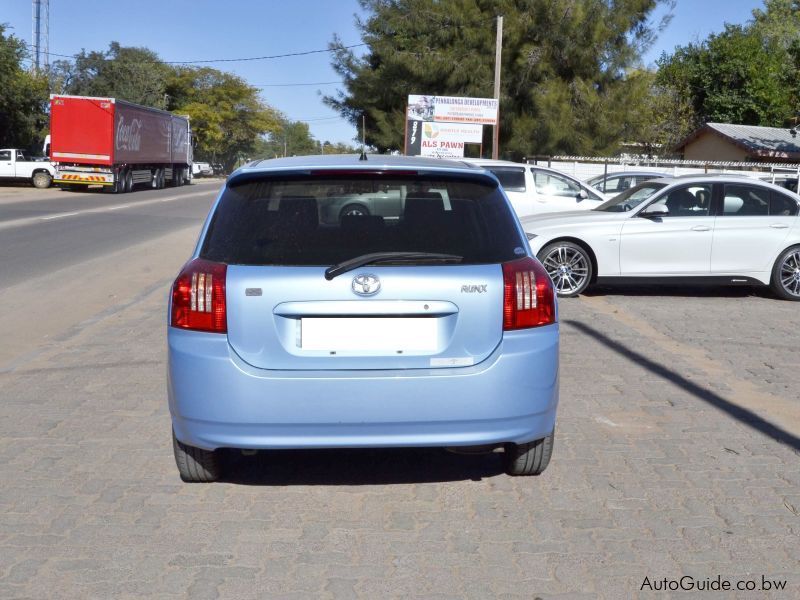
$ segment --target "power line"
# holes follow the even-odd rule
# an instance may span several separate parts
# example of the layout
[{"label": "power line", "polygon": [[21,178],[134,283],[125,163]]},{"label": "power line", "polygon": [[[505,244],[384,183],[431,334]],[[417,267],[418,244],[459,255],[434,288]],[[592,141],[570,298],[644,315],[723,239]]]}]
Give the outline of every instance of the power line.
[{"label": "power line", "polygon": [[343,83],[345,82],[341,81],[316,82],[300,83],[267,84],[249,84],[253,87],[259,88],[278,87],[288,87],[303,86],[326,85],[330,85]]},{"label": "power line", "polygon": [[338,120],[343,120],[347,118],[341,117],[333,116],[335,117],[326,117],[307,119],[294,119],[294,121],[299,122],[306,122],[304,123],[313,122],[325,121]]},{"label": "power line", "polygon": [[[332,52],[344,49],[349,49],[368,45],[366,42],[333,48],[321,49],[262,56],[234,58],[227,58],[173,61],[167,61],[158,59],[134,61],[143,63],[182,64],[203,64],[223,62],[243,62],[250,61],[267,60]],[[80,54],[70,55],[49,52],[43,53],[45,54],[58,57],[75,59],[81,56]]]},{"label": "power line", "polygon": [[[143,60],[135,61],[145,63],[180,64],[204,64],[224,62],[241,62],[276,59],[334,52],[371,45],[367,42],[347,45],[340,45],[330,48],[261,56],[234,58],[202,59],[192,60],[168,61],[159,59]],[[476,26],[496,18],[492,16],[463,23],[454,23],[447,18],[439,23],[439,29],[458,29]],[[282,84],[259,86],[254,87],[278,87],[300,85],[325,85],[343,82],[324,82],[322,83],[296,84]],[[74,59],[82,55],[77,54],[69,55],[52,52],[41,52],[49,56]],[[433,33],[434,32],[417,32],[416,37]],[[398,33],[393,32],[384,32],[388,37],[392,37]],[[431,14],[435,13],[428,11],[423,11]]]}]

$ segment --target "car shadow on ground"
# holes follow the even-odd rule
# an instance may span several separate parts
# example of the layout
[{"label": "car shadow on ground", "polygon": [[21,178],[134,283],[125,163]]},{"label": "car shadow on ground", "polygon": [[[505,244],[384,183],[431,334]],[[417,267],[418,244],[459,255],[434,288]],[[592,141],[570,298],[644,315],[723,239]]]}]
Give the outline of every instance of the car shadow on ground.
[{"label": "car shadow on ground", "polygon": [[574,320],[566,319],[561,323],[571,326],[583,334],[592,338],[610,350],[622,356],[659,377],[674,384],[695,398],[704,402],[723,412],[747,426],[780,443],[792,448],[796,452],[800,453],[800,437],[768,421],[749,409],[741,407],[715,392],[654,361],[623,343],[612,338],[588,324]]},{"label": "car shadow on ground", "polygon": [[601,285],[594,285],[581,294],[588,297],[617,296],[646,297],[661,296],[674,297],[721,298],[739,298],[752,297],[779,300],[768,287],[743,285],[719,286],[687,285],[655,285],[647,284],[643,285],[626,284],[613,286]]},{"label": "car shadow on ground", "polygon": [[477,481],[504,473],[501,453],[467,455],[455,454],[439,448],[411,448],[407,449],[347,449],[325,450],[278,450],[260,451],[249,457],[236,450],[223,450],[221,457],[224,476],[222,482],[243,485],[293,486],[300,485],[352,486],[441,482],[470,480]]}]

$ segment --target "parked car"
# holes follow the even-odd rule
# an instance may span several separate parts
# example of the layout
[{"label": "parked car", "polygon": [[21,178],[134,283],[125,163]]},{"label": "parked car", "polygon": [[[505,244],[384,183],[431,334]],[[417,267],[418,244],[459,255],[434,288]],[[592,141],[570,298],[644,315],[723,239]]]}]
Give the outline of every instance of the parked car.
[{"label": "parked car", "polygon": [[596,207],[605,200],[603,196],[581,181],[557,170],[535,165],[485,159],[470,159],[469,163],[485,168],[494,174],[500,181],[516,212],[519,217],[548,212],[559,212],[577,210],[586,210]]},{"label": "parked car", "polygon": [[0,149],[0,181],[8,181],[29,182],[36,187],[42,189],[50,187],[56,171],[46,158],[28,158],[23,151],[18,149]]},{"label": "parked car", "polygon": [[552,278],[560,296],[575,296],[595,282],[703,283],[769,285],[780,298],[800,301],[800,196],[777,186],[754,179],[722,175],[658,179],[635,186],[593,210],[559,215],[524,218],[522,222],[532,247]]},{"label": "parked car", "polygon": [[[168,389],[176,464],[184,481],[210,481],[220,477],[219,449],[399,447],[503,447],[508,474],[535,475],[544,471],[552,455],[558,390],[559,329],[555,296],[549,276],[529,251],[523,232],[496,180],[484,171],[456,162],[433,159],[379,156],[360,162],[356,156],[326,156],[264,160],[241,168],[229,177],[205,224],[195,250],[173,284],[168,319]],[[342,187],[375,184],[429,190],[407,194],[402,218],[392,221],[379,216],[349,215],[334,224],[322,224],[320,215]]]},{"label": "parked car", "polygon": [[777,173],[775,174],[768,174],[760,175],[759,178],[770,183],[780,186],[793,192],[800,193],[800,188],[798,185],[798,178],[797,174],[789,174]]},{"label": "parked car", "polygon": [[667,177],[666,173],[647,171],[624,171],[598,175],[587,180],[587,184],[602,194],[608,199],[612,198],[628,189],[646,181]]},{"label": "parked car", "polygon": [[210,164],[205,162],[194,162],[192,165],[192,175],[195,177],[209,177],[213,175],[213,170]]}]

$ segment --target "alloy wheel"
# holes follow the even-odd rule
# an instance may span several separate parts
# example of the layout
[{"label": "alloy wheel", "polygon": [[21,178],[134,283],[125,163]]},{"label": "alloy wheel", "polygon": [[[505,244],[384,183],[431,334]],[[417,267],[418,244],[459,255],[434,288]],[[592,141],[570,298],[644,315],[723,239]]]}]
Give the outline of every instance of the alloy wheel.
[{"label": "alloy wheel", "polygon": [[558,294],[563,295],[569,295],[581,291],[586,285],[590,270],[587,256],[577,248],[570,246],[555,246],[543,258],[542,263],[552,280]]},{"label": "alloy wheel", "polygon": [[794,251],[787,253],[780,267],[779,275],[781,285],[785,291],[793,297],[800,298],[800,248]]}]

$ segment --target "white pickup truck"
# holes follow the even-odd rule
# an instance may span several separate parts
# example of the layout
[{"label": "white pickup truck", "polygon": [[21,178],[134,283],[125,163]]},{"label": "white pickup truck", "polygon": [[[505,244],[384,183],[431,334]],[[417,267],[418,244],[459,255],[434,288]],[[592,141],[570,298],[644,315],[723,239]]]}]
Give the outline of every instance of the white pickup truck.
[{"label": "white pickup truck", "polygon": [[29,181],[37,188],[43,189],[49,187],[55,175],[55,170],[48,159],[32,160],[25,156],[24,152],[18,149],[0,149],[0,181]]}]

